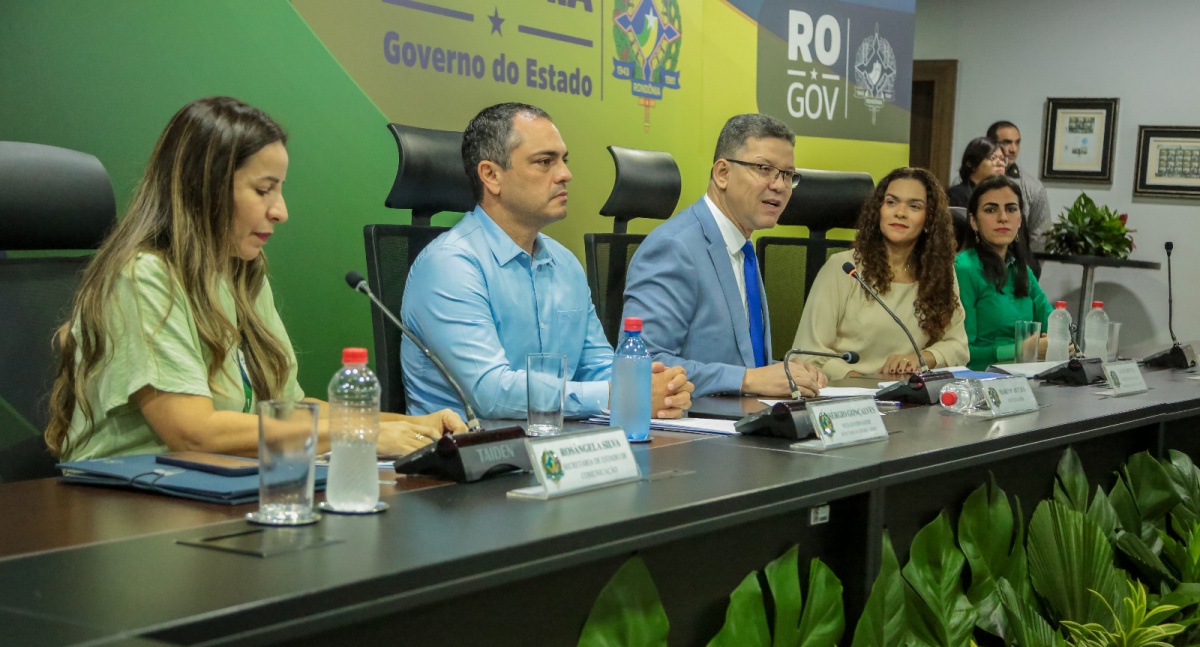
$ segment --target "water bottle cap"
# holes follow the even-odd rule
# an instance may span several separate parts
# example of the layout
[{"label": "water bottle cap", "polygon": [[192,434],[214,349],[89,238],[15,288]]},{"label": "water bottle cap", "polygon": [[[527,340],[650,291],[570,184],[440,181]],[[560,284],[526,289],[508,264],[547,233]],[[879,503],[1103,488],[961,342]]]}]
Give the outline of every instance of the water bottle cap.
[{"label": "water bottle cap", "polygon": [[953,391],[949,390],[941,393],[940,398],[941,404],[948,407],[954,406],[957,402],[957,394]]},{"label": "water bottle cap", "polygon": [[368,360],[368,351],[364,348],[343,348],[342,360],[343,364],[366,364]]},{"label": "water bottle cap", "polygon": [[1065,301],[1056,301],[1055,304],[1055,309],[1063,309],[1067,308],[1067,302]]},{"label": "water bottle cap", "polygon": [[638,332],[642,331],[643,321],[641,317],[626,317],[624,320],[624,330],[627,332]]},{"label": "water bottle cap", "polygon": [[1103,301],[1098,301],[1098,300],[1092,302],[1092,308],[1103,308],[1103,304],[1104,305]]}]

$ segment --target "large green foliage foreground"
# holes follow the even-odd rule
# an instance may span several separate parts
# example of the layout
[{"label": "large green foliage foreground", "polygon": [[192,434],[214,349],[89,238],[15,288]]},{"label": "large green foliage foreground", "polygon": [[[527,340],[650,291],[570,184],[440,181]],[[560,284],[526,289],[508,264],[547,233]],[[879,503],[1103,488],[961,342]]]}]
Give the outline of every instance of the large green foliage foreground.
[{"label": "large green foliage foreground", "polygon": [[[1116,647],[1193,645],[1200,636],[1200,471],[1187,455],[1174,451],[1160,461],[1145,452],[1129,457],[1110,491],[1090,487],[1075,451],[1067,448],[1057,468],[1052,498],[1039,502],[1026,526],[1018,499],[1012,500],[992,479],[971,493],[961,506],[956,530],[945,510],[915,535],[903,568],[885,532],[881,568],[853,633],[853,647],[959,647],[978,643],[1030,647],[1077,646]],[[840,644],[845,628],[841,581],[819,558],[809,562],[805,596],[796,546],[758,572],[750,573],[731,594],[725,624],[709,646],[820,647]],[[617,572],[602,591],[580,637],[579,646],[666,646],[670,625],[650,573],[636,555]]]}]

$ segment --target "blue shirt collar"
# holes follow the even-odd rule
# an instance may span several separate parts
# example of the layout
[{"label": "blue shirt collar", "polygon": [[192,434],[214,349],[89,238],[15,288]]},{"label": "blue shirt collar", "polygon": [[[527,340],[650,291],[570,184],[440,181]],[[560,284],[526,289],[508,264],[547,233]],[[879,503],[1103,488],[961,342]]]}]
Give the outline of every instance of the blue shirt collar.
[{"label": "blue shirt collar", "polygon": [[[464,217],[473,217],[478,220],[483,235],[498,265],[503,267],[513,260],[528,255],[484,210],[481,205],[476,205],[475,209]],[[531,266],[537,266],[546,264],[555,265],[555,258],[549,247],[545,243],[545,236],[539,232],[534,242],[534,253],[531,260]]]}]

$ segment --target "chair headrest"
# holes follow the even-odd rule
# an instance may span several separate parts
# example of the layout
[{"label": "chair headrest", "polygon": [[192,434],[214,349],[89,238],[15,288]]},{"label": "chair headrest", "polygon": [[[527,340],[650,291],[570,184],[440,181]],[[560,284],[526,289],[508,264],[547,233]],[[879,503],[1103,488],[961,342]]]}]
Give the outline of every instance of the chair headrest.
[{"label": "chair headrest", "polygon": [[966,207],[949,207],[952,218],[956,226],[969,226],[969,216]]},{"label": "chair headrest", "polygon": [[842,172],[806,169],[798,169],[800,180],[778,221],[779,225],[796,225],[808,227],[812,231],[825,231],[832,228],[854,228],[862,206],[875,188],[870,174],[857,172]]},{"label": "chair headrest", "polygon": [[115,221],[116,209],[113,189],[105,168],[95,156],[68,149],[33,143],[0,141],[0,250],[76,250],[93,249],[101,243]]},{"label": "chair headrest", "polygon": [[675,211],[681,192],[681,175],[677,164],[671,153],[607,146],[616,166],[614,186],[606,202],[600,210],[601,215],[610,216],[620,221],[626,221],[638,218],[668,219]]},{"label": "chair headrest", "polygon": [[440,212],[468,212],[476,205],[463,165],[461,132],[426,129],[391,123],[387,126],[397,141],[399,156],[396,178],[384,204],[390,208],[412,210],[414,217],[427,217]]}]

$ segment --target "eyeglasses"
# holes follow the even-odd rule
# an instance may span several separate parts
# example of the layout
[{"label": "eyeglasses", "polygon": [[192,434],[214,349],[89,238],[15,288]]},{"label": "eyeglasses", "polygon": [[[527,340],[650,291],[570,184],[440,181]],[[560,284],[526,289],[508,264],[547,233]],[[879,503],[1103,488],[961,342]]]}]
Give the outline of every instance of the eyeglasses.
[{"label": "eyeglasses", "polygon": [[784,184],[793,189],[798,186],[800,179],[800,175],[793,169],[781,169],[769,164],[764,163],[750,162],[726,158],[728,162],[744,166],[754,170],[759,177],[768,183],[772,182],[777,178],[783,180]]},{"label": "eyeglasses", "polygon": [[1003,163],[1006,162],[1007,157],[1003,154],[994,154],[988,158],[988,161],[995,162],[999,162]]}]

